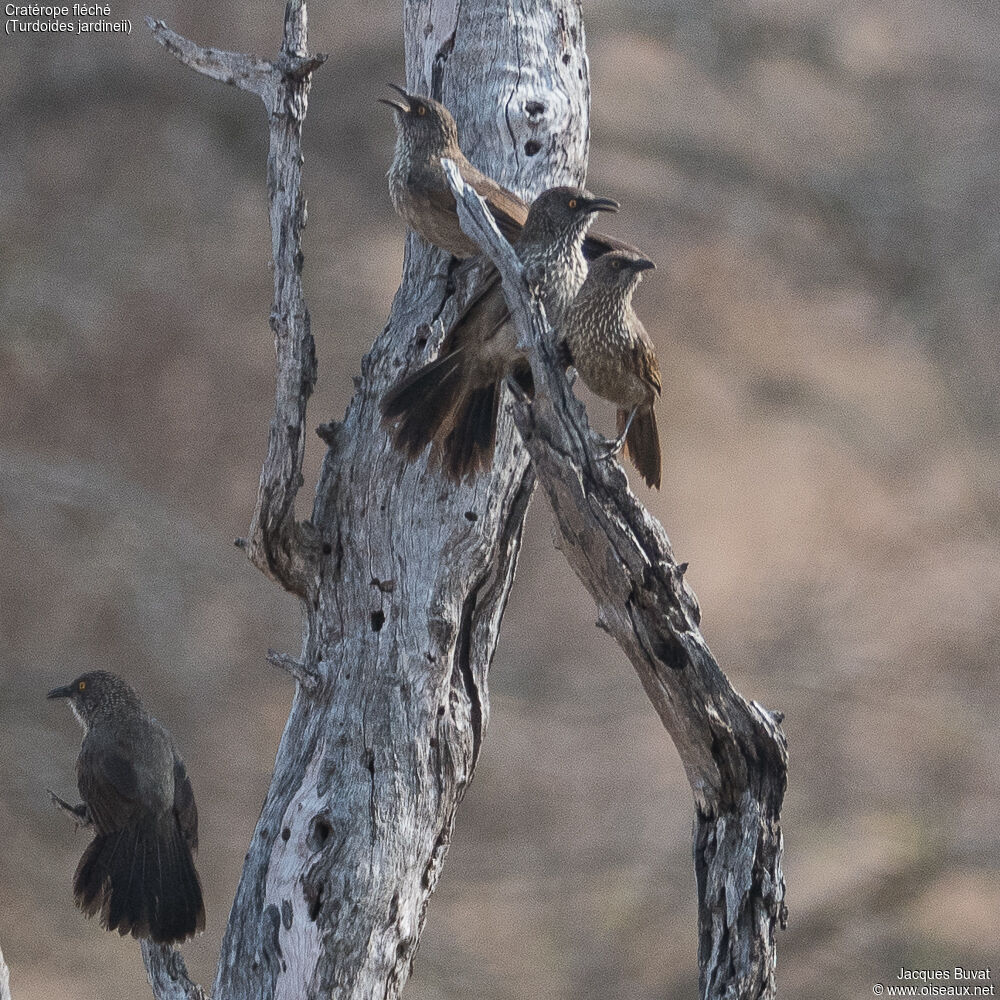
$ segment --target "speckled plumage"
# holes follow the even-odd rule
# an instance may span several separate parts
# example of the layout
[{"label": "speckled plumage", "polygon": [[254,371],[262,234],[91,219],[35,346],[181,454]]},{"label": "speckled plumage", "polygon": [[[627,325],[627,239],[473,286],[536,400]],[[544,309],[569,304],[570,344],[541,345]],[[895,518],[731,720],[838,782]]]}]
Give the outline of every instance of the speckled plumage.
[{"label": "speckled plumage", "polygon": [[[440,357],[404,379],[383,399],[383,415],[397,446],[413,458],[432,440],[437,441],[444,470],[457,481],[489,464],[492,457],[502,379],[511,374],[528,387],[531,373],[517,345],[517,335],[499,285],[492,284],[472,301],[445,341]],[[596,211],[616,209],[616,202],[596,198],[580,188],[560,187],[543,192],[534,203],[514,248],[525,267],[538,276],[537,288],[551,325],[558,326],[584,280],[587,268],[582,249],[583,240]]]},{"label": "speckled plumage", "polygon": [[626,450],[649,485],[658,487],[660,482],[660,450],[652,404],[661,391],[661,379],[653,344],[630,303],[643,270],[653,265],[641,255],[615,251],[592,262],[586,279],[565,316],[561,332],[581,379],[593,392],[617,405],[619,434],[623,432],[630,415],[636,411],[625,442]]}]

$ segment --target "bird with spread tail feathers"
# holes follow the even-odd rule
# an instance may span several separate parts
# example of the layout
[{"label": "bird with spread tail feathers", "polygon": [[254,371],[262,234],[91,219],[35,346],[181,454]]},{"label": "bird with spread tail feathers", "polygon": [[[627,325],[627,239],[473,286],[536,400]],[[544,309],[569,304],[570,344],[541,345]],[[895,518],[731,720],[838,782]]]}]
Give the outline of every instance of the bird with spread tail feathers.
[{"label": "bird with spread tail feathers", "polygon": [[48,693],[49,699],[66,698],[85,731],[77,765],[78,787],[84,806],[71,810],[94,827],[95,836],[81,858],[73,881],[76,904],[88,916],[99,914],[104,928],[163,944],[179,943],[204,929],[205,919],[201,883],[192,858],[198,847],[198,817],[192,787],[183,762],[168,731],[144,709],[135,691],[123,679],[106,671],[92,671]]},{"label": "bird with spread tail feathers", "polygon": [[[414,459],[430,441],[435,441],[444,471],[457,482],[489,465],[492,459],[503,378],[512,374],[527,392],[532,392],[530,368],[518,345],[517,331],[512,324],[500,288],[477,298],[447,337],[438,358],[403,379],[387,393],[382,402],[383,419],[398,448]],[[585,278],[587,267],[581,248],[587,229],[599,211],[617,211],[618,203],[575,187],[556,187],[543,192],[532,205],[524,226],[513,246],[521,262],[538,277],[536,288],[551,324],[557,327]]]}]

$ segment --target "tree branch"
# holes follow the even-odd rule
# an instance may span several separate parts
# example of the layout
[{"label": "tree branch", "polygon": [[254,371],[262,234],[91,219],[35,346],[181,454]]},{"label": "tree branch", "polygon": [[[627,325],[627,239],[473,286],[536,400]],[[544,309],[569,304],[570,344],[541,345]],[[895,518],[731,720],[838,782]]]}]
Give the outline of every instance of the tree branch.
[{"label": "tree branch", "polygon": [[315,692],[322,680],[321,674],[314,668],[288,655],[272,650],[268,650],[267,659],[270,664],[290,674],[306,691],[311,693]]},{"label": "tree branch", "polygon": [[697,818],[694,847],[699,899],[699,957],[702,1000],[774,997],[775,926],[785,921],[780,810],[786,785],[787,749],[779,718],[739,696],[719,667],[699,631],[700,609],[673,554],[666,532],[632,495],[620,466],[600,457],[584,411],[556,362],[553,333],[514,252],[495,225],[481,198],[463,182],[451,163],[448,172],[463,228],[497,266],[521,343],[529,345],[536,397],[515,404],[515,420],[555,513],[563,540],[562,551],[598,606],[600,624],[625,650],[682,759],[695,799]]},{"label": "tree branch", "polygon": [[179,951],[172,947],[155,944],[144,939],[141,943],[142,955],[149,982],[156,1000],[210,1000],[202,987],[196,984],[189,979],[185,963]]},{"label": "tree branch", "polygon": [[74,807],[50,790],[48,790],[53,805],[71,819],[77,829],[85,829],[91,827],[92,823],[86,806],[82,803]]},{"label": "tree branch", "polygon": [[296,521],[295,498],[302,481],[306,407],[316,380],[315,349],[301,283],[302,256],[300,235],[306,224],[306,203],[301,194],[301,131],[307,108],[312,71],[325,61],[326,55],[308,55],[306,0],[290,0],[286,8],[282,49],[275,61],[265,61],[253,56],[201,47],[170,30],[162,21],[146,17],[154,38],[183,64],[208,77],[260,96],[268,113],[270,136],[267,173],[274,277],[274,298],[270,321],[275,340],[276,360],[275,406],[251,526],[244,548],[251,562],[291,592],[305,598],[316,589],[316,537],[311,523]]}]

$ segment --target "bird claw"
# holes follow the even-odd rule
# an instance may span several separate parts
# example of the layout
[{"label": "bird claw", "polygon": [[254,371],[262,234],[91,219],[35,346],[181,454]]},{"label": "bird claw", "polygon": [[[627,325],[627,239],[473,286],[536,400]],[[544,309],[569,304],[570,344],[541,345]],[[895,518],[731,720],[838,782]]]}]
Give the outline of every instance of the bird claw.
[{"label": "bird claw", "polygon": [[613,439],[602,438],[602,449],[598,452],[597,457],[599,461],[606,461],[619,456],[624,446],[627,432],[617,438]]},{"label": "bird claw", "polygon": [[72,819],[77,829],[88,827],[92,825],[92,821],[86,805],[82,803],[74,807],[50,790],[48,790],[53,805]]}]

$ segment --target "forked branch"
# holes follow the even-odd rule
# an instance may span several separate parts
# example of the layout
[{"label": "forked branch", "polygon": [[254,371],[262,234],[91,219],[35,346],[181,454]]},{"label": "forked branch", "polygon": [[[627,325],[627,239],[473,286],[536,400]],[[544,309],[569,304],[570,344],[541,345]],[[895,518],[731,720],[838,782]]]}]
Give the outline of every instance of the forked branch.
[{"label": "forked branch", "polygon": [[253,56],[198,46],[167,28],[162,21],[146,18],[154,38],[183,64],[204,75],[258,95],[267,109],[270,137],[267,174],[274,273],[274,298],[270,320],[275,339],[276,359],[275,410],[270,424],[268,443],[248,538],[242,544],[253,564],[290,591],[305,599],[315,588],[315,536],[310,524],[295,519],[295,497],[301,484],[306,435],[304,431],[306,407],[316,380],[315,349],[301,284],[302,256],[300,236],[306,221],[306,203],[301,194],[301,128],[306,112],[312,71],[325,61],[326,55],[308,55],[306,6],[303,0],[290,0],[286,8],[282,49],[272,62]]}]

